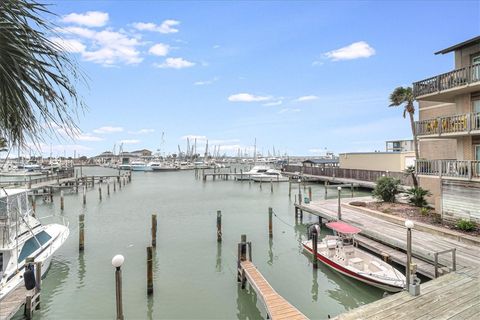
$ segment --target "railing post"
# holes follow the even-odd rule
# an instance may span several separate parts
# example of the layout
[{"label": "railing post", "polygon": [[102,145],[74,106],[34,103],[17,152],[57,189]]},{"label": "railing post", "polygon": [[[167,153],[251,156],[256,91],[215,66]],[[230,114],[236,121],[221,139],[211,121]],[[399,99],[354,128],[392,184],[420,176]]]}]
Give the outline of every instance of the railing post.
[{"label": "railing post", "polygon": [[439,177],[442,177],[443,173],[442,162],[443,164],[442,160],[436,160],[438,161],[437,164],[438,169],[437,167],[437,169],[439,173]]},{"label": "railing post", "polygon": [[469,134],[471,131],[472,126],[471,125],[472,123],[471,118],[472,120],[471,113],[467,113],[466,115],[466,119],[467,131]]},{"label": "railing post", "polygon": [[467,168],[468,172],[468,180],[471,180],[472,178],[472,172],[474,164],[473,161],[469,160],[468,159],[468,164]]},{"label": "railing post", "polygon": [[441,117],[437,117],[437,127],[438,125],[437,130],[438,136],[440,136],[442,132],[442,121]]}]

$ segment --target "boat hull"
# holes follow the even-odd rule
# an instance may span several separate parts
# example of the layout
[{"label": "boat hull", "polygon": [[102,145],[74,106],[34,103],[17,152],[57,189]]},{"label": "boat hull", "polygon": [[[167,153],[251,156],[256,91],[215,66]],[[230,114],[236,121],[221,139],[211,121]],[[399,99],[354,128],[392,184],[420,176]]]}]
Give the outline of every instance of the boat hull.
[{"label": "boat hull", "polygon": [[[348,277],[359,281],[378,288],[388,292],[392,292],[393,293],[402,291],[404,287],[395,286],[381,281],[370,279],[344,267],[318,252],[317,251],[316,258],[330,268]],[[303,243],[303,248],[311,254],[313,254],[312,248]]]}]

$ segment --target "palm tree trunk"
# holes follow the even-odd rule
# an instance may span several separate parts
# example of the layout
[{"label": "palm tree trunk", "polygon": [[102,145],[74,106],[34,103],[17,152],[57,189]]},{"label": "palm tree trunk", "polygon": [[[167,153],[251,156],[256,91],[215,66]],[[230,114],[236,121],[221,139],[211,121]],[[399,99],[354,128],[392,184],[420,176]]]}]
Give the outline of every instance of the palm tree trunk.
[{"label": "palm tree trunk", "polygon": [[416,161],[417,160],[419,159],[419,153],[417,137],[416,132],[414,118],[413,112],[409,112],[410,121],[413,138],[415,154]]}]

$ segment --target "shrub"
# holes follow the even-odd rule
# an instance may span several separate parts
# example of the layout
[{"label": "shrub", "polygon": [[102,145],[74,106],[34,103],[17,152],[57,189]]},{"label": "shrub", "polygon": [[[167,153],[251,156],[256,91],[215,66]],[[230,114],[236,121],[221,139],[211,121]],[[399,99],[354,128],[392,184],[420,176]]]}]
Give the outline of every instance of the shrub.
[{"label": "shrub", "polygon": [[476,229],[476,224],[473,222],[469,220],[463,219],[459,219],[461,220],[457,221],[456,226],[459,229],[465,231],[472,231]]},{"label": "shrub", "polygon": [[400,180],[392,177],[382,177],[377,179],[375,188],[372,193],[373,196],[385,202],[395,202],[395,197],[399,192]]},{"label": "shrub", "polygon": [[427,206],[427,202],[425,198],[426,196],[430,196],[431,194],[429,191],[424,189],[420,187],[414,187],[406,191],[407,195],[408,194],[410,203],[418,207],[423,207]]},{"label": "shrub", "polygon": [[426,207],[422,207],[420,211],[421,215],[426,216],[430,214],[430,208]]}]

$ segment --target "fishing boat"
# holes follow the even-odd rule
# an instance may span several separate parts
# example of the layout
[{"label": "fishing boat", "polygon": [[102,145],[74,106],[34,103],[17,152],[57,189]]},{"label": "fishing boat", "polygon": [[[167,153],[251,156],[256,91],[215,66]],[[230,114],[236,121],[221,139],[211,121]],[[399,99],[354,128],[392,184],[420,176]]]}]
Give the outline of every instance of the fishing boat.
[{"label": "fishing boat", "polygon": [[253,179],[253,177],[266,173],[269,169],[272,169],[268,166],[262,165],[257,165],[255,166],[254,166],[248,171],[236,176],[235,179],[239,181],[245,180],[249,180]]},{"label": "fishing boat", "polygon": [[271,182],[269,181],[276,182],[284,182],[289,181],[289,179],[286,175],[285,177],[280,170],[273,169],[269,169],[263,173],[255,175],[252,178],[253,181],[258,182]]},{"label": "fishing boat", "polygon": [[19,286],[23,284],[23,276],[25,269],[26,258],[34,258],[35,262],[41,262],[42,277],[47,272],[53,255],[63,244],[66,240],[69,234],[69,230],[68,225],[54,224],[42,225],[39,220],[32,215],[32,211],[28,204],[27,189],[4,189],[0,190],[0,303],[12,292]]},{"label": "fishing boat", "polygon": [[160,172],[175,171],[180,170],[180,167],[179,166],[172,163],[160,162],[155,162],[150,164],[150,168],[155,172]]},{"label": "fishing boat", "polygon": [[[369,285],[374,286],[388,292],[398,292],[404,289],[406,282],[405,276],[399,271],[392,266],[381,259],[365,251],[358,248],[355,244],[355,235],[362,230],[343,222],[339,221],[327,223],[326,226],[334,231],[336,235],[328,235],[317,243],[317,249],[316,256],[318,260],[334,270],[346,276],[357,280]],[[313,255],[312,239],[302,242],[304,249]],[[311,228],[317,228],[317,234],[319,234],[318,225],[316,225]]]}]

